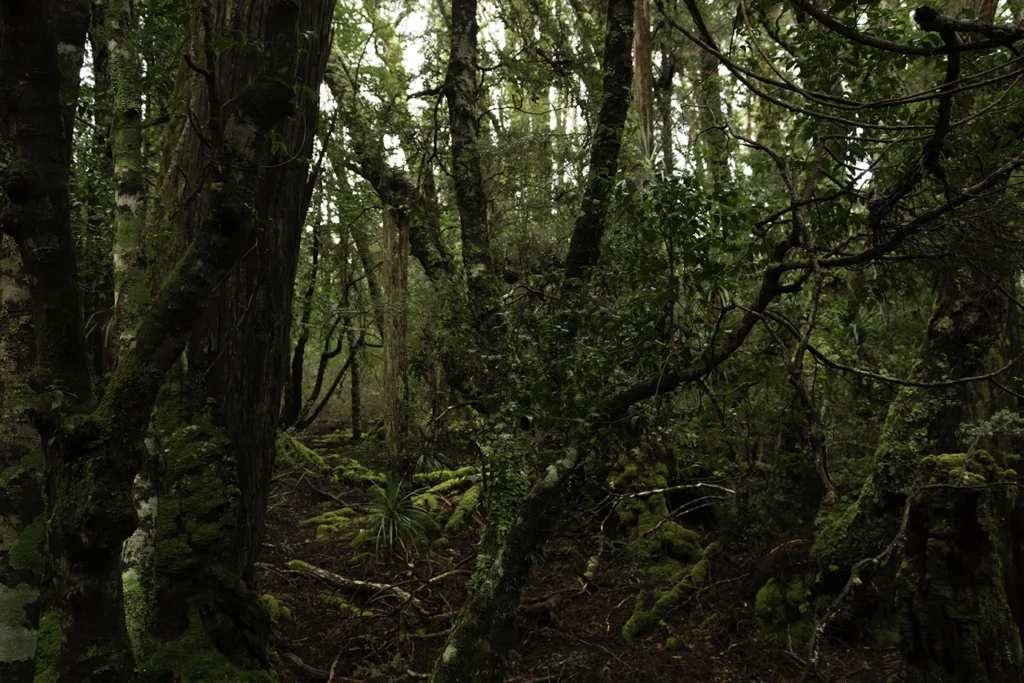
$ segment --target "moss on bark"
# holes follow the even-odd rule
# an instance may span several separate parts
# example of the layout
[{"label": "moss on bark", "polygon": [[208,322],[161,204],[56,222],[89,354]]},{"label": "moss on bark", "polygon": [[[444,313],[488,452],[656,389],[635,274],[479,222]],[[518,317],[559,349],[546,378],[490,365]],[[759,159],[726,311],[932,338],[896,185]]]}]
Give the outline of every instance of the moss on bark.
[{"label": "moss on bark", "polygon": [[1002,468],[989,453],[975,452],[964,475],[964,454],[935,455],[922,460],[921,474],[925,483],[944,487],[922,491],[911,508],[903,559],[896,578],[896,603],[902,617],[902,645],[906,668],[899,679],[908,683],[988,683],[1024,680],[1024,658],[1019,629],[1010,608],[1008,594],[1020,580],[1014,568],[1012,538],[1006,520],[1011,518],[1017,496],[1015,471]]},{"label": "moss on bark", "polygon": [[[230,443],[205,415],[193,415],[186,425],[157,436],[157,447],[160,454],[160,493],[155,525],[156,539],[153,573],[154,591],[152,629],[142,640],[140,680],[156,683],[173,680],[246,681],[269,681],[269,654],[266,649],[270,630],[270,615],[264,603],[246,588],[240,564],[239,497],[236,469]],[[171,403],[157,421],[157,425],[182,421],[183,416]]]}]

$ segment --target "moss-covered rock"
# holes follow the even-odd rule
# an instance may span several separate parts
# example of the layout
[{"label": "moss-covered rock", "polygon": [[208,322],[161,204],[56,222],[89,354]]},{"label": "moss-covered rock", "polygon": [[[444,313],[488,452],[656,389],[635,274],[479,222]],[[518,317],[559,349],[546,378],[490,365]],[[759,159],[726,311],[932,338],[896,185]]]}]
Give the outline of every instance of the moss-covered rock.
[{"label": "moss-covered rock", "polygon": [[799,650],[807,645],[811,633],[812,623],[806,609],[810,593],[809,584],[805,579],[797,577],[784,583],[773,578],[768,580],[757,592],[755,602],[759,638],[765,642],[774,646],[795,648]]}]

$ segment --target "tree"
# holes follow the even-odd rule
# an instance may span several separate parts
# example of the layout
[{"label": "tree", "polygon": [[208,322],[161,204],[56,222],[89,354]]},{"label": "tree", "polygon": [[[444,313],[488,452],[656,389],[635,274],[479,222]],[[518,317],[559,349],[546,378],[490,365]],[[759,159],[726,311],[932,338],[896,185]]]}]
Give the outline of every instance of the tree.
[{"label": "tree", "polygon": [[[204,299],[234,263],[250,234],[250,208],[257,193],[259,170],[270,151],[269,130],[292,111],[298,5],[288,2],[270,3],[263,61],[251,82],[241,89],[228,110],[221,110],[213,72],[201,66],[213,119],[210,141],[219,161],[209,184],[207,206],[190,245],[163,282],[148,313],[141,319],[134,345],[125,351],[99,401],[93,402],[69,212],[69,126],[65,126],[60,65],[57,27],[66,16],[62,7],[44,3],[6,3],[0,16],[0,66],[5,95],[0,102],[0,116],[11,157],[1,183],[8,200],[2,229],[17,242],[29,279],[36,339],[36,368],[32,382],[38,394],[35,421],[47,457],[47,472],[53,494],[49,546],[54,559],[62,636],[61,675],[82,680],[127,680],[133,670],[121,604],[120,546],[136,524],[130,487],[144,460],[143,437],[164,376],[180,355],[197,322]],[[83,25],[77,43],[61,40],[61,44],[82,45],[86,36]]]}]

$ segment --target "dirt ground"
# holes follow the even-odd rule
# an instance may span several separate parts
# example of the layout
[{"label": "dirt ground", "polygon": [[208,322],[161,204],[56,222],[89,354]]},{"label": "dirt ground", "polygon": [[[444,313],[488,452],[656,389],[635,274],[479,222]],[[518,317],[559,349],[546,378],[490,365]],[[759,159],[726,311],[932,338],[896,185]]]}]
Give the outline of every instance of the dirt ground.
[{"label": "dirt ground", "polygon": [[[269,523],[258,578],[260,592],[271,594],[290,610],[290,617],[277,620],[275,639],[282,680],[287,683],[314,681],[425,681],[464,598],[481,522],[412,561],[380,559],[339,539],[317,539],[315,526],[300,527],[300,521],[346,504],[366,502],[362,491],[331,487],[314,475],[296,470],[277,474],[270,501]],[[766,645],[758,640],[754,607],[756,591],[766,581],[765,568],[775,556],[723,557],[714,565],[705,584],[682,602],[663,622],[659,633],[629,645],[620,634],[632,612],[640,586],[624,553],[604,551],[598,572],[590,582],[582,579],[589,557],[599,550],[598,521],[583,512],[578,519],[565,520],[549,543],[522,599],[521,642],[512,657],[509,680],[523,683],[549,681],[625,682],[684,681],[781,683],[800,681],[805,668],[804,654]],[[896,653],[856,642],[857,627],[838,625],[822,639],[818,668],[804,679],[848,683],[886,682]],[[286,567],[294,559],[343,577],[397,587],[416,598],[417,606],[385,589],[344,587]],[[674,635],[677,646],[666,648],[667,635]]]}]

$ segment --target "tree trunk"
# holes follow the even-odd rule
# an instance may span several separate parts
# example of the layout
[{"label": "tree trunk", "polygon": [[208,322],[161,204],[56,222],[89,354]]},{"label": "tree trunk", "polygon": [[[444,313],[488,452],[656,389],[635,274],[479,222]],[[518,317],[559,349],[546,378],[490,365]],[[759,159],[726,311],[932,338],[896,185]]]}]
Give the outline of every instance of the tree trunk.
[{"label": "tree trunk", "polygon": [[676,70],[674,58],[667,47],[662,47],[661,68],[656,88],[658,109],[661,120],[660,127],[663,167],[666,175],[671,176],[674,172],[675,155],[673,141],[674,129],[673,97],[675,88],[674,79]]},{"label": "tree trunk", "polygon": [[206,297],[238,257],[249,228],[258,170],[266,163],[270,146],[265,133],[292,108],[296,38],[293,5],[286,0],[272,6],[261,69],[238,96],[216,132],[215,144],[221,153],[205,212],[193,242],[170,273],[140,325],[134,345],[126,350],[98,404],[92,411],[89,369],[77,274],[77,262],[70,228],[68,186],[70,158],[62,93],[60,58],[70,53],[54,26],[52,2],[9,2],[0,6],[0,111],[12,156],[1,182],[11,204],[3,215],[3,230],[16,239],[29,278],[36,338],[36,372],[33,382],[42,391],[36,420],[46,452],[52,502],[49,541],[55,574],[61,634],[60,669],[62,678],[78,681],[131,681],[134,669],[124,623],[120,570],[121,546],[136,524],[130,487],[145,458],[142,439],[165,374],[178,359]]},{"label": "tree trunk", "polygon": [[30,683],[34,680],[36,644],[40,613],[39,599],[44,567],[46,511],[43,460],[38,437],[28,418],[32,393],[29,382],[33,361],[33,338],[28,284],[15,243],[0,236],[0,473],[0,562],[0,680],[12,683]]},{"label": "tree trunk", "polygon": [[305,351],[311,332],[310,323],[320,259],[320,232],[323,226],[315,224],[312,231],[311,262],[310,279],[302,300],[302,313],[299,334],[292,356],[290,373],[284,389],[284,400],[280,419],[282,425],[286,427],[294,425],[298,419],[302,406],[302,389],[304,369]]},{"label": "tree trunk", "polygon": [[[571,444],[564,458],[548,465],[543,478],[534,484],[505,533],[490,531],[479,558],[480,566],[472,582],[470,593],[449,635],[445,649],[436,662],[432,681],[436,683],[462,683],[504,680],[505,662],[512,641],[520,594],[529,576],[532,555],[542,547],[551,533],[570,478],[584,455]],[[566,261],[562,297],[572,299],[597,262],[618,166],[622,134],[628,112],[632,79],[632,34],[634,8],[632,0],[610,0],[608,4],[607,29],[602,65],[604,73],[602,104],[592,145],[589,172],[582,212],[575,227]],[[492,542],[497,549],[493,556],[485,554]],[[568,353],[568,348],[560,348],[555,353]]]},{"label": "tree trunk", "polygon": [[[291,314],[301,232],[309,203],[308,166],[318,113],[317,94],[326,61],[333,3],[328,0],[304,0],[287,4],[296,12],[297,33],[308,38],[298,56],[298,87],[289,79],[289,92],[300,91],[298,115],[274,127],[275,138],[285,145],[252,168],[259,173],[254,196],[255,230],[245,236],[231,271],[218,282],[188,341],[181,397],[167,396],[160,416],[167,453],[166,471],[159,486],[154,636],[146,651],[146,677],[158,681],[193,658],[203,657],[218,666],[232,665],[231,680],[261,680],[268,665],[269,616],[252,592],[253,568],[261,546],[279,419],[280,403],[288,366]],[[207,17],[200,6],[193,20],[193,53],[204,53],[204,34],[260,36],[278,29],[272,0],[254,3],[216,5]],[[218,55],[207,42],[209,61],[204,63],[213,80],[218,101],[226,104],[246,95],[260,62],[247,52],[227,50]],[[182,137],[184,173],[194,183],[211,159],[207,146],[192,129]],[[187,235],[195,235],[206,203],[216,196],[202,196],[183,208],[180,218]],[[217,132],[218,104],[202,135],[213,138]],[[203,82],[193,75],[197,88]]]},{"label": "tree trunk", "polygon": [[702,49],[699,56],[697,99],[699,111],[698,115],[700,147],[705,161],[705,167],[714,184],[719,187],[730,180],[729,157],[721,88],[721,80],[718,75],[718,58]]},{"label": "tree trunk", "polygon": [[477,48],[478,42],[477,0],[453,0],[449,57],[445,85],[445,95],[448,103],[451,138],[452,172],[461,227],[463,264],[465,269],[470,314],[474,329],[483,334],[485,340],[491,340],[495,330],[493,316],[497,310],[498,289],[493,272],[486,198],[479,145],[480,97]]},{"label": "tree trunk", "polygon": [[[856,501],[834,512],[835,518],[819,534],[814,551],[824,562],[850,568],[854,562],[877,553],[896,533],[900,514],[907,495],[918,487],[920,462],[925,456],[961,452],[955,432],[964,420],[966,407],[972,402],[970,385],[950,385],[936,388],[902,387],[891,405],[874,456],[871,474]],[[1002,330],[1007,310],[1006,299],[984,274],[976,271],[948,268],[940,277],[940,284],[933,313],[914,373],[914,379],[923,382],[935,382],[978,374],[983,371],[986,359]]]},{"label": "tree trunk", "polygon": [[654,142],[653,58],[650,7],[648,0],[636,0],[634,11],[635,16],[634,49],[634,102],[640,125],[640,157],[645,158],[652,154]]},{"label": "tree trunk", "polygon": [[121,0],[105,10],[103,39],[108,51],[106,65],[113,109],[111,120],[110,146],[115,180],[113,257],[114,263],[114,315],[113,336],[115,349],[133,339],[141,313],[148,297],[145,254],[139,242],[145,218],[146,191],[143,179],[141,93],[141,69],[136,44],[137,20],[134,13],[133,0]]},{"label": "tree trunk", "polygon": [[356,351],[352,355],[350,392],[351,426],[352,440],[357,443],[361,441],[362,435],[361,397],[359,353],[359,348],[355,343],[355,331],[350,327],[347,333],[350,347]]},{"label": "tree trunk", "polygon": [[408,221],[406,217],[385,208],[383,226],[384,238],[382,247],[384,324],[383,333],[383,383],[385,447],[389,470],[399,479],[412,476],[405,454],[405,442],[407,434],[407,393],[406,348]]},{"label": "tree trunk", "polygon": [[981,451],[973,452],[963,484],[968,488],[956,489],[964,466],[964,454],[924,457],[919,470],[923,482],[950,487],[922,492],[911,508],[903,554],[904,558],[896,578],[896,605],[904,619],[902,625],[906,671],[901,680],[911,683],[995,683],[1024,680],[1024,651],[1021,644],[1020,627],[1010,607],[1010,597],[1021,581],[1014,563],[1013,535],[1007,520],[1013,519],[1017,478],[1013,471],[1001,469],[989,454]]}]

